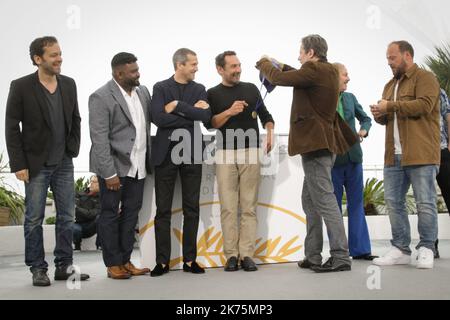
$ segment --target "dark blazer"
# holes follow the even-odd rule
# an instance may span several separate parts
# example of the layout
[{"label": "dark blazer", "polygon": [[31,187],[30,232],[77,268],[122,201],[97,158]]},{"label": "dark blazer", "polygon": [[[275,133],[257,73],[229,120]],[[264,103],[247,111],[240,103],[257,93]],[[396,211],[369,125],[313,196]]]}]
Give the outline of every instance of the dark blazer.
[{"label": "dark blazer", "polygon": [[[353,131],[356,135],[357,133],[355,122],[355,118],[359,120],[360,128],[367,131],[367,136],[371,127],[371,118],[366,114],[354,95],[352,93],[344,92],[342,94],[342,101],[345,121]],[[346,154],[337,156],[334,166],[337,166],[346,164],[350,161],[354,163],[362,163],[363,159],[363,155],[361,147],[359,141],[354,144]]]},{"label": "dark blazer", "polygon": [[[211,119],[211,113],[210,109],[202,109],[194,107],[195,103],[201,100],[207,101],[207,94],[204,86],[194,81],[188,83],[184,91],[183,97],[180,97],[180,93],[176,82],[173,76],[168,79],[157,83],[153,86],[153,97],[151,103],[151,109],[152,121],[158,128],[157,132],[152,144],[152,165],[157,166],[163,163],[171,144],[171,136],[176,129],[186,129],[190,136],[188,140],[181,138],[184,149],[190,153],[192,163],[201,163],[204,146],[201,130],[198,121],[202,121],[205,125]],[[179,100],[178,104],[174,111],[169,114],[165,112],[164,106],[174,100]]]},{"label": "dark blazer", "polygon": [[335,154],[342,154],[348,151],[351,145],[357,142],[357,137],[336,112],[337,102],[339,93],[338,72],[332,65],[326,62],[307,62],[298,70],[286,65],[282,71],[274,67],[268,59],[264,58],[257,62],[257,67],[272,84],[276,85],[293,87],[293,98],[291,110],[289,140],[288,147],[289,155],[303,154],[317,150],[326,149]]},{"label": "dark blazer", "polygon": [[[52,139],[50,116],[45,94],[40,86],[37,72],[13,81],[12,80],[6,108],[5,125],[5,134],[11,172],[16,172],[28,168],[30,177],[36,176],[39,172],[47,159]],[[79,154],[80,140],[80,118],[77,99],[77,91],[75,81],[71,78],[58,74],[57,81],[62,96],[66,133],[66,154],[71,157],[75,157]]]}]

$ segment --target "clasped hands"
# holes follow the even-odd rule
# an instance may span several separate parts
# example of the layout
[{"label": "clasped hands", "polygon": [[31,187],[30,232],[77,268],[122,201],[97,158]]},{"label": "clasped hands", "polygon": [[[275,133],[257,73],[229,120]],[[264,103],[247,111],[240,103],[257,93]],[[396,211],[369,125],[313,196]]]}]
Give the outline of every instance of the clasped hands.
[{"label": "clasped hands", "polygon": [[383,99],[377,102],[379,103],[375,105],[370,105],[371,112],[374,117],[375,118],[379,118],[387,114],[387,105],[388,101]]}]

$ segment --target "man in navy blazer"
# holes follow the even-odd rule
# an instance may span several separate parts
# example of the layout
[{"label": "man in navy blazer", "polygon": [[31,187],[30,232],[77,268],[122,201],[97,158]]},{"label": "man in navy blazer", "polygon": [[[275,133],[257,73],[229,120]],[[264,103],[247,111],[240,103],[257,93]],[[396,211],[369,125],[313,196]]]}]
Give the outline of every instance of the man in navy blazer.
[{"label": "man in navy blazer", "polygon": [[[74,168],[72,159],[78,155],[80,144],[80,119],[75,80],[60,74],[62,61],[61,50],[56,38],[51,36],[34,39],[30,46],[30,55],[33,65],[38,66],[38,71],[16,80],[12,81],[6,107],[5,126],[6,141],[11,171],[15,173],[18,180],[25,182],[25,219],[24,223],[25,239],[25,262],[32,272],[33,286],[47,286],[51,284],[47,274],[48,264],[45,260],[42,223],[44,218],[47,193],[50,185],[53,193],[56,207],[56,243],[54,251],[56,269],[54,280],[67,280],[75,271],[73,267],[72,231],[75,209]],[[86,280],[90,276],[83,274],[77,276],[81,280]]]},{"label": "man in navy blazer", "polygon": [[183,225],[183,271],[197,273],[204,273],[204,269],[196,263],[197,248],[196,244],[199,220],[199,200],[202,170],[203,141],[199,122],[207,123],[211,119],[211,114],[207,100],[205,87],[193,81],[198,68],[198,63],[196,53],[186,48],[180,48],[173,54],[173,62],[175,73],[171,78],[154,84],[151,106],[152,121],[158,128],[152,147],[152,163],[155,168],[155,192],[157,212],[155,218],[156,258],[156,267],[151,271],[151,276],[160,276],[169,271],[169,267],[171,251],[171,223],[172,203],[176,179],[179,171],[182,185],[182,203],[184,220]]}]

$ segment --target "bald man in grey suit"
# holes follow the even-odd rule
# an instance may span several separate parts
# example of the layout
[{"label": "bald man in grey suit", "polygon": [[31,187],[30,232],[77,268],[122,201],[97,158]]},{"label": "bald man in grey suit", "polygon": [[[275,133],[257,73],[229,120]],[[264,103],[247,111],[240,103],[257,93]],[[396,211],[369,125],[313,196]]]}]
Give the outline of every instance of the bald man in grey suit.
[{"label": "bald man in grey suit", "polygon": [[135,228],[142,203],[145,177],[150,170],[150,105],[151,97],[146,87],[140,85],[139,80],[140,76],[136,58],[133,54],[122,52],[114,56],[111,63],[114,78],[90,96],[89,101],[89,122],[92,145],[90,153],[90,170],[98,175],[100,188],[101,212],[98,222],[98,234],[100,238],[104,262],[107,268],[107,277],[114,279],[127,279],[133,276],[142,275],[149,272],[148,268],[139,269],[132,264],[130,259],[135,239]]}]

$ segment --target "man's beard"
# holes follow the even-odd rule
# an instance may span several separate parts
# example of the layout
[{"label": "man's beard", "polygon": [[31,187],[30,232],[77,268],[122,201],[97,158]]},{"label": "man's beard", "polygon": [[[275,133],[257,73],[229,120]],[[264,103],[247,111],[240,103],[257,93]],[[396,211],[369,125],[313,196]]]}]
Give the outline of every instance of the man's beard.
[{"label": "man's beard", "polygon": [[230,82],[234,84],[238,84],[240,81],[240,73],[236,73],[232,74],[230,78]]},{"label": "man's beard", "polygon": [[406,67],[406,63],[403,61],[399,67],[397,68],[395,73],[394,74],[394,78],[398,80],[399,79],[404,75],[406,70],[405,71]]},{"label": "man's beard", "polygon": [[49,64],[45,61],[44,61],[45,63],[41,65],[45,73],[50,75],[52,76],[61,74],[60,73],[60,66],[58,71],[55,71],[53,65]]},{"label": "man's beard", "polygon": [[129,79],[126,81],[126,85],[132,88],[136,87],[140,85],[139,79]]}]

